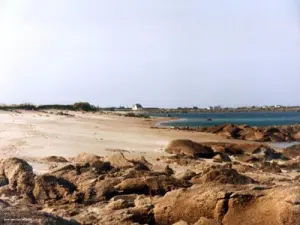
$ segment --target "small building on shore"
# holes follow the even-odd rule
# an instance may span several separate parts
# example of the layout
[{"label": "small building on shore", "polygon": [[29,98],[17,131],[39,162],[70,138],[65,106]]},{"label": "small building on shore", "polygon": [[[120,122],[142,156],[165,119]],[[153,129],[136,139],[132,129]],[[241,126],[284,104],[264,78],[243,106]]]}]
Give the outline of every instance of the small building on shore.
[{"label": "small building on shore", "polygon": [[135,104],[132,108],[133,111],[136,111],[143,110],[143,108],[141,104]]}]

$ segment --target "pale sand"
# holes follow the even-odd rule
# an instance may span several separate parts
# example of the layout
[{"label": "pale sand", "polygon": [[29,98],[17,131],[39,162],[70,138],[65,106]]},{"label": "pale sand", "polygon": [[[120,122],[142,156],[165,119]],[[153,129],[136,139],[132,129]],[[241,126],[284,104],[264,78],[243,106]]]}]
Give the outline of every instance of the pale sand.
[{"label": "pale sand", "polygon": [[[35,159],[53,155],[67,157],[73,157],[82,152],[86,152],[96,154],[102,156],[107,156],[113,153],[113,149],[120,149],[128,151],[127,155],[130,157],[138,157],[143,155],[149,160],[153,160],[157,157],[166,154],[163,150],[164,146],[170,141],[176,139],[189,139],[200,142],[239,142],[235,140],[229,140],[213,134],[183,131],[178,131],[170,129],[152,129],[150,126],[163,119],[151,119],[131,118],[120,116],[95,113],[80,113],[68,112],[75,115],[75,117],[62,116],[48,113],[24,111],[17,113],[0,111],[0,151],[1,157],[20,157],[34,162]],[[46,166],[42,165],[36,164],[35,169],[39,171],[46,170]]]}]

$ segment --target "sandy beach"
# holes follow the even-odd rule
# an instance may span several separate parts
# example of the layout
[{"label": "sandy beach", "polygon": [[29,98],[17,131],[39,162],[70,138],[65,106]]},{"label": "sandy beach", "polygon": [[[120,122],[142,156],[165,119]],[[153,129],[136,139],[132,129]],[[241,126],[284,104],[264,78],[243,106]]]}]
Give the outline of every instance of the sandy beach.
[{"label": "sandy beach", "polygon": [[38,112],[22,111],[19,113],[2,111],[0,114],[0,135],[1,139],[0,148],[1,157],[9,157],[13,156],[24,157],[43,157],[53,155],[57,155],[65,157],[72,157],[82,152],[92,153],[104,156],[109,154],[114,149],[121,149],[126,151],[131,154],[156,155],[163,154],[162,149],[168,142],[174,139],[191,139],[199,142],[232,141],[213,134],[194,132],[178,131],[170,129],[155,129],[150,127],[158,122],[166,119],[162,118],[149,119],[133,118],[106,114],[71,112],[72,116],[56,115],[58,112]]},{"label": "sandy beach", "polygon": [[62,115],[58,115],[60,111],[47,111],[43,112],[27,111],[12,112],[6,111],[0,111],[0,135],[1,139],[0,146],[0,153],[2,158],[13,157],[18,157],[26,160],[32,164],[35,172],[42,173],[48,171],[49,165],[39,160],[44,157],[51,156],[74,157],[82,152],[92,153],[103,157],[108,156],[117,151],[121,151],[125,153],[128,158],[136,158],[143,156],[149,161],[154,162],[157,157],[168,154],[162,150],[171,141],[175,139],[190,139],[199,142],[245,142],[243,141],[225,139],[217,135],[205,133],[181,131],[170,129],[156,129],[152,127],[159,122],[168,118],[157,118],[147,119],[126,117],[109,114],[73,112],[69,112],[70,116]]}]

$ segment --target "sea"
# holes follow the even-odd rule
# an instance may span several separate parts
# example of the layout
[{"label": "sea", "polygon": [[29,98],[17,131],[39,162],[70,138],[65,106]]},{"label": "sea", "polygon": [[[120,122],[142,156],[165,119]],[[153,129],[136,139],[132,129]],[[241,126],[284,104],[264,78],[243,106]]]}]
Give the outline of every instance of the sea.
[{"label": "sea", "polygon": [[232,124],[242,124],[252,126],[269,126],[288,125],[292,125],[300,123],[300,112],[240,112],[218,113],[194,113],[157,113],[150,115],[156,117],[172,117],[179,118],[170,121],[164,122],[159,123],[158,126],[183,127],[208,127],[218,125],[231,123]]}]

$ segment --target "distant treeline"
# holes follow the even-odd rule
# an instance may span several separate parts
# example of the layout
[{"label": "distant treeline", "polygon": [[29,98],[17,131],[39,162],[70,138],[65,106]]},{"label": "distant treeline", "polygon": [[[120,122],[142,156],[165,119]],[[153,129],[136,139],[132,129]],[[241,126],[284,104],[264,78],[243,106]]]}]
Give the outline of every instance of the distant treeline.
[{"label": "distant treeline", "polygon": [[97,107],[87,102],[78,102],[71,105],[52,104],[46,105],[39,105],[27,104],[7,105],[2,105],[1,104],[0,109],[5,110],[37,110],[35,111],[42,110],[52,110],[50,109],[63,110],[82,111],[97,111],[98,109]]},{"label": "distant treeline", "polygon": [[[144,108],[138,111],[139,112],[165,113],[184,113],[201,112],[205,113],[218,112],[300,112],[300,106],[284,106],[276,107],[272,106],[264,107],[249,107],[227,108],[229,107],[221,108],[199,108],[195,106],[191,108],[182,107],[174,108]],[[125,112],[129,112],[133,109],[126,107],[121,106],[119,107],[107,107],[103,108],[101,107],[95,106],[87,102],[78,102],[71,105],[54,104],[36,105],[28,103],[11,105],[0,105],[0,110],[50,110],[52,109],[57,110],[83,111],[91,112],[100,111]]]}]

